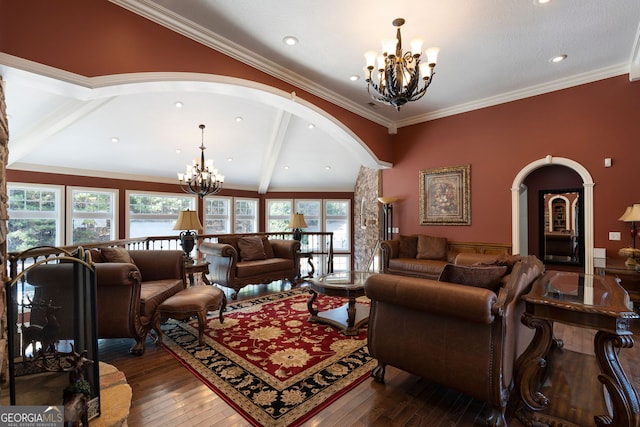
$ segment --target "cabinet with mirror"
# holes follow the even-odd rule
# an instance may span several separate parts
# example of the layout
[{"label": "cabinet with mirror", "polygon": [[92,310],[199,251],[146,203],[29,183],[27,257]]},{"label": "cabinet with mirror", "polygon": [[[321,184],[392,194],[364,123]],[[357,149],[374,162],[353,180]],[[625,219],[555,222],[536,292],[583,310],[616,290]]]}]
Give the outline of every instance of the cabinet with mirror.
[{"label": "cabinet with mirror", "polygon": [[577,265],[582,265],[584,252],[582,224],[583,213],[582,200],[582,189],[548,190],[540,190],[539,194],[540,218],[540,253],[546,263]]}]

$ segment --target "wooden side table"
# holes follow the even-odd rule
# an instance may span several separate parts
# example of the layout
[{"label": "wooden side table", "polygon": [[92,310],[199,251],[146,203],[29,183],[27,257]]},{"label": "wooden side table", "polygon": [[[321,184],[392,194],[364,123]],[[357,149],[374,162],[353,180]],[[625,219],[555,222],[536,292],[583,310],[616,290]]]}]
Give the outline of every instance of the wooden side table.
[{"label": "wooden side table", "polygon": [[204,284],[211,285],[211,284],[206,275],[209,274],[209,261],[194,261],[185,263],[185,274],[189,281],[189,285],[193,286],[196,284],[194,275],[201,272],[201,278]]},{"label": "wooden side table", "polygon": [[313,252],[311,251],[300,251],[298,255],[302,258],[307,258],[307,263],[309,267],[307,275],[303,276],[300,273],[297,279],[299,281],[300,281],[307,278],[311,278],[314,276],[315,272],[315,267],[313,261]]}]

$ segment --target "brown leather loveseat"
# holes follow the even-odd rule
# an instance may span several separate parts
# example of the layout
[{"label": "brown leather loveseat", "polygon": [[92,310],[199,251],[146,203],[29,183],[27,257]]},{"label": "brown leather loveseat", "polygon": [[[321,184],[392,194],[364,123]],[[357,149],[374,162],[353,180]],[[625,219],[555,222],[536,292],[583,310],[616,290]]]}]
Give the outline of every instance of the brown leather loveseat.
[{"label": "brown leather loveseat", "polygon": [[236,300],[238,291],[250,284],[265,284],[273,281],[285,279],[295,285],[299,274],[299,262],[300,242],[296,240],[269,239],[265,236],[259,235],[232,235],[220,236],[217,243],[203,242],[199,244],[199,251],[205,255],[209,265],[211,283],[231,288],[235,291],[230,297]]},{"label": "brown leather loveseat", "polygon": [[514,263],[510,274],[503,276],[511,266],[447,266],[443,272],[443,281],[384,274],[372,276],[365,282],[365,293],[372,300],[368,334],[368,344],[371,355],[379,362],[371,375],[379,382],[384,382],[385,365],[393,366],[486,402],[491,408],[486,420],[489,425],[506,426],[504,413],[513,385],[516,357],[526,348],[532,337],[531,330],[521,324],[520,318],[525,306],[520,297],[529,290],[532,283],[544,270],[543,264],[534,256],[527,256]]},{"label": "brown leather loveseat", "polygon": [[[409,236],[399,235],[392,240],[381,241],[382,257],[382,272],[386,274],[392,274],[433,279],[438,279],[445,265],[452,263],[456,264],[480,262],[487,258],[503,253],[510,253],[511,246],[503,244],[453,242],[444,237],[439,237],[422,234]],[[459,258],[464,256],[464,260]]]},{"label": "brown leather loveseat", "polygon": [[[155,310],[163,301],[181,290],[185,288],[184,263],[184,252],[175,250],[126,250],[122,248],[103,248],[99,250],[91,249],[92,262],[95,262],[97,287],[97,318],[99,338],[133,338],[135,343],[129,352],[138,355],[144,354],[146,336],[152,327]],[[72,289],[73,266],[67,262],[62,264],[41,264],[27,273],[27,281],[36,288],[35,299],[58,302],[73,298]],[[61,311],[58,320],[62,323],[68,322],[72,325],[73,319],[64,318],[70,311]]]}]

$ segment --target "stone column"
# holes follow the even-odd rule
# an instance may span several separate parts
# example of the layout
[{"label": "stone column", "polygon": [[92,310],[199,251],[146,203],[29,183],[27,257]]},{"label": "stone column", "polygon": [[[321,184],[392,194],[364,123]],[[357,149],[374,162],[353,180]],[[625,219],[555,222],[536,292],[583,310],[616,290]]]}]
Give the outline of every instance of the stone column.
[{"label": "stone column", "polygon": [[6,242],[7,238],[7,225],[8,217],[6,173],[6,167],[8,159],[8,151],[9,133],[4,92],[5,84],[0,75],[0,263],[2,282],[2,287],[0,291],[0,382],[5,383],[8,381],[7,323],[6,311],[7,303],[4,284],[7,280],[6,274],[7,270],[7,246]]}]

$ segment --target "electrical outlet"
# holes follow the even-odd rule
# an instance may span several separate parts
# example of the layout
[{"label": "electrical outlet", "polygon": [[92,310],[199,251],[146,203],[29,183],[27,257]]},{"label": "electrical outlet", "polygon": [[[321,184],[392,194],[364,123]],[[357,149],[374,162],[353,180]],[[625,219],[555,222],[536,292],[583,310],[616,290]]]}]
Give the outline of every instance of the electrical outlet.
[{"label": "electrical outlet", "polygon": [[609,240],[612,241],[617,241],[621,240],[621,233],[619,232],[609,232]]}]

